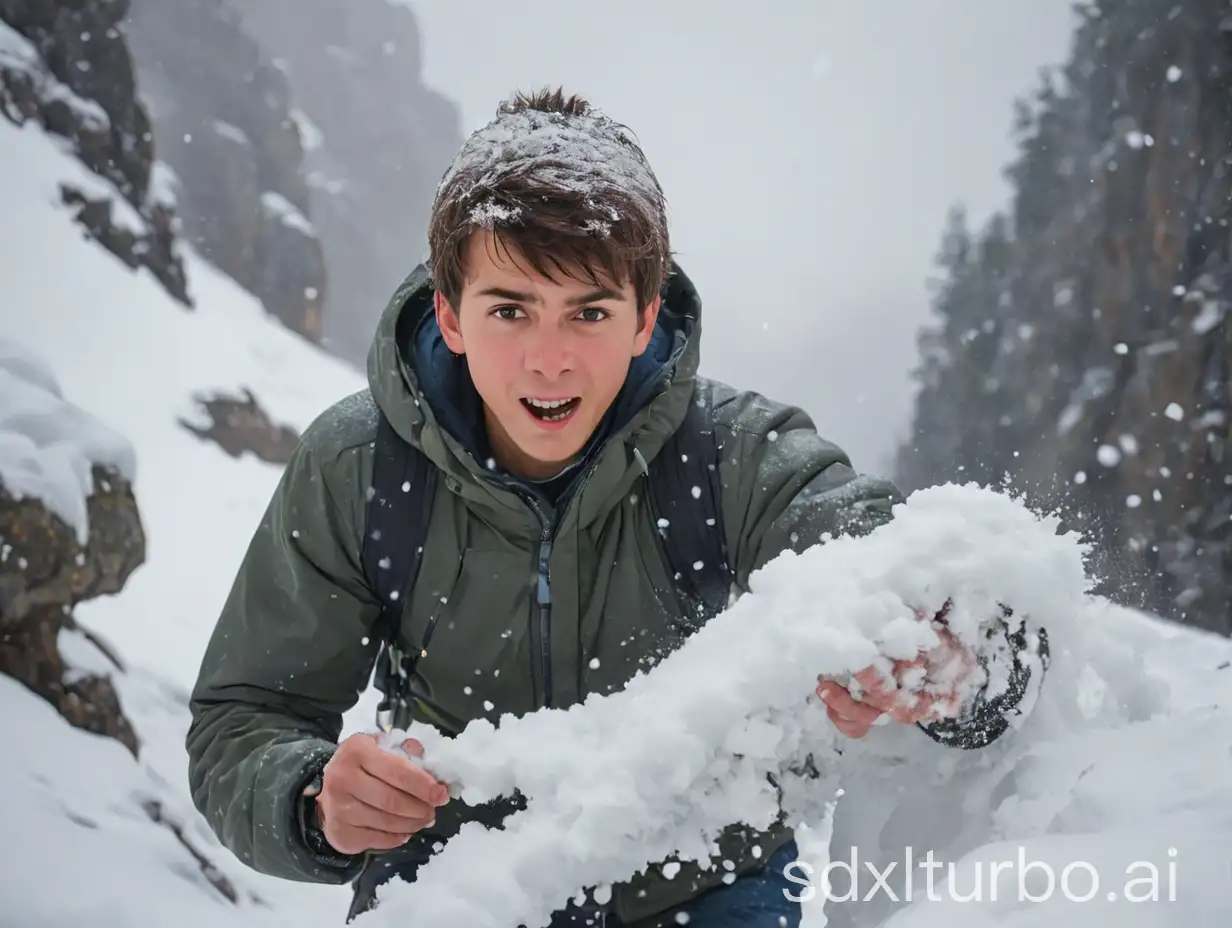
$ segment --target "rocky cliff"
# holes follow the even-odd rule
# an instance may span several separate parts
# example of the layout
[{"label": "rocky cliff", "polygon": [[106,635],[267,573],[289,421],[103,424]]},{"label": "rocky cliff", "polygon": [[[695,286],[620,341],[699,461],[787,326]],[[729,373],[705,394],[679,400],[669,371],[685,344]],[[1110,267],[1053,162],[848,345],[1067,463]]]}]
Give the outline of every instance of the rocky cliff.
[{"label": "rocky cliff", "polygon": [[149,108],[160,157],[172,166],[179,180],[179,197],[185,237],[205,258],[259,298],[268,311],[293,330],[316,342],[321,339],[327,274],[322,245],[314,227],[303,164],[304,144],[286,77],[242,27],[237,13],[222,0],[133,0],[123,24],[135,57],[139,95]]},{"label": "rocky cliff", "polygon": [[171,178],[165,166],[156,161],[148,114],[135,97],[132,60],[118,25],[128,6],[124,0],[0,0],[0,114],[20,126],[32,121],[67,141],[80,161],[108,184],[63,183],[59,194],[87,233],[132,268],[146,267],[178,301],[192,305],[176,239],[177,219]]},{"label": "rocky cliff", "polygon": [[310,212],[324,246],[329,285],[325,298],[324,331],[329,349],[358,364],[363,363],[377,319],[392,291],[425,252],[428,214],[438,181],[463,140],[457,106],[423,83],[423,40],[410,8],[383,0],[230,0],[243,16],[243,24],[285,74],[294,102],[293,114],[306,142],[305,160]]},{"label": "rocky cliff", "polygon": [[157,149],[177,173],[185,236],[207,259],[261,299],[270,312],[290,327],[361,367],[379,314],[402,277],[425,256],[427,216],[437,183],[462,141],[458,108],[422,81],[422,38],[410,8],[380,0],[133,0],[123,23],[135,58],[140,95],[150,110]]},{"label": "rocky cliff", "polygon": [[955,478],[1008,483],[1063,511],[1069,526],[1087,532],[1096,543],[1103,590],[1115,599],[1226,633],[1232,632],[1232,222],[1232,8],[1226,0],[1098,0],[1082,7],[1070,59],[1017,114],[1021,153],[1007,173],[1016,191],[1011,209],[974,234],[956,212],[944,241],[936,300],[937,324],[921,335],[920,389],[911,437],[900,453],[900,480],[909,487]]}]

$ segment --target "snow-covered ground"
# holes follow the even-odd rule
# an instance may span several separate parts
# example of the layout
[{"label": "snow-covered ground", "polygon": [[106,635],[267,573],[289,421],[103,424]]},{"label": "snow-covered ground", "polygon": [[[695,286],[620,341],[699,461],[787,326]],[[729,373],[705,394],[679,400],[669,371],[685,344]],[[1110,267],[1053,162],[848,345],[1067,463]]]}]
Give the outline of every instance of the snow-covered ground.
[{"label": "snow-covered ground", "polygon": [[[234,460],[175,424],[178,417],[194,418],[193,393],[250,386],[275,420],[303,428],[325,405],[362,386],[362,377],[269,320],[254,299],[189,252],[186,259],[196,312],[175,304],[146,272],[134,273],[80,233],[57,203],[56,182],[84,171],[36,128],[19,130],[0,120],[0,333],[43,358],[69,401],[128,439],[137,450],[136,490],[149,540],[149,557],[120,595],[78,606],[78,620],[111,642],[129,666],[115,681],[144,748],[138,763],[117,742],[80,732],[13,681],[0,677],[0,816],[9,853],[0,872],[3,922],[19,925],[341,925],[347,890],[274,881],[249,871],[219,848],[190,803],[185,780],[186,697],[218,609],[280,472],[250,457]],[[1227,924],[1232,913],[1232,710],[1232,644],[1093,601],[1074,605],[1074,575],[1024,573],[1020,566],[1035,563],[1024,548],[1022,565],[1002,562],[994,595],[1053,605],[1057,614],[1037,616],[1051,631],[1054,660],[1047,685],[1027,724],[983,752],[967,753],[934,744],[914,729],[891,725],[844,746],[832,852],[837,863],[857,858],[859,902],[839,906],[830,925],[1069,926],[1106,916],[1122,926]],[[853,592],[882,568],[856,575],[831,600],[817,582],[823,560],[801,559],[765,573],[763,602],[809,608],[839,627],[869,630],[877,591]],[[912,905],[901,910],[867,869],[874,865],[901,901],[906,848],[919,860],[930,850],[943,867],[934,872],[934,896],[949,895],[944,864],[960,862],[954,889],[965,896],[981,885],[983,902],[929,901],[926,870],[914,871]],[[223,897],[168,827],[152,823],[144,807],[154,800],[239,892],[239,907]],[[80,635],[65,633],[60,644],[74,666],[102,667],[103,656]],[[791,674],[742,689],[752,707],[778,706]],[[413,891],[356,924],[415,921]],[[1148,863],[1158,870],[1159,902],[1126,902],[1126,883],[1150,875]],[[1039,898],[1047,888],[1044,862],[1059,882],[1046,902],[1020,900],[1018,877],[1031,861],[1024,888]],[[699,778],[698,753],[683,752],[676,773],[688,784]],[[885,564],[903,596],[925,575]],[[348,717],[348,729],[368,727],[374,702],[366,698]],[[946,550],[911,553],[922,570],[946,561]],[[678,688],[679,711],[694,711],[702,693]],[[998,901],[989,903],[989,863],[1001,866]],[[799,617],[782,610],[764,615],[784,631]],[[614,795],[619,784],[587,781],[593,796]],[[465,773],[468,749],[460,738],[452,769]],[[822,925],[817,892],[808,918],[810,928]],[[986,544],[977,553],[987,580],[992,551]],[[696,750],[720,755],[712,731]],[[1090,893],[1093,872],[1101,881],[1091,902],[1067,901]],[[689,672],[684,654],[665,671]],[[833,876],[835,894],[847,887],[841,871]],[[562,749],[562,762],[581,760]]]}]

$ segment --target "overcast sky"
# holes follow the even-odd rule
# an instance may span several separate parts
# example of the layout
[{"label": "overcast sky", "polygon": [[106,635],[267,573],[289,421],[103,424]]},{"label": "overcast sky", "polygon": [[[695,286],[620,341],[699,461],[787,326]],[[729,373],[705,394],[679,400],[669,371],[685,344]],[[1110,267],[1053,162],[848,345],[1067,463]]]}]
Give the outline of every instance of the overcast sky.
[{"label": "overcast sky", "polygon": [[581,94],[636,133],[667,192],[677,259],[700,288],[706,311],[702,373],[805,406],[824,435],[846,447],[860,470],[884,470],[909,418],[916,330],[927,318],[926,284],[948,206],[962,200],[977,218],[1004,204],[1008,192],[1000,172],[1011,155],[1012,98],[1034,88],[1039,67],[1064,61],[1073,25],[1070,0],[764,0],[725,3],[696,0],[525,0],[507,5],[484,0],[403,0],[416,11],[424,33],[425,81],[459,102],[465,132],[484,124],[510,91],[551,83]]}]

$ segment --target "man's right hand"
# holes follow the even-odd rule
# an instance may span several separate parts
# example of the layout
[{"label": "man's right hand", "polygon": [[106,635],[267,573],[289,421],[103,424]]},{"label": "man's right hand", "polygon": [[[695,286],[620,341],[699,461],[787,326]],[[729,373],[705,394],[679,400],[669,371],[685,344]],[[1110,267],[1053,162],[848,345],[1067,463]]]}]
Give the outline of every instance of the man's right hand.
[{"label": "man's right hand", "polygon": [[[357,733],[344,740],[324,769],[320,794],[316,798],[318,820],[326,841],[339,853],[351,855],[371,850],[389,850],[404,844],[413,834],[434,824],[436,809],[449,800],[448,788],[408,759],[382,749],[372,733]],[[409,754],[422,755],[422,744],[409,738],[402,746]]]}]

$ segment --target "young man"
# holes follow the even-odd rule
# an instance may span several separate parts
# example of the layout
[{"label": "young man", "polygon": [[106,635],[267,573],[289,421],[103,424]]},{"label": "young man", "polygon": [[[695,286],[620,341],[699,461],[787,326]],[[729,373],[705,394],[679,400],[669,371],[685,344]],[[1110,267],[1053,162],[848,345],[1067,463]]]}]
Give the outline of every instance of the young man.
[{"label": "young man", "polygon": [[[694,415],[703,415],[718,445],[719,524],[733,588],[746,590],[750,573],[786,549],[802,550],[833,534],[866,532],[888,519],[900,495],[889,482],[857,475],[841,449],[819,437],[803,411],[699,377],[701,302],[690,280],[672,262],[663,194],[639,147],[617,125],[578,98],[546,91],[502,104],[494,121],[469,139],[440,185],[430,224],[430,269],[416,269],[393,296],[369,354],[369,389],[326,410],[304,435],[251,543],[203,660],[187,742],[194,801],[225,844],[254,869],[294,880],[357,884],[353,915],[373,905],[375,886],[395,875],[413,880],[418,865],[469,818],[496,824],[511,806],[467,808],[408,760],[384,752],[364,733],[337,744],[342,717],[368,683],[377,651],[380,602],[362,567],[379,426],[418,449],[440,477],[432,496],[417,580],[393,613],[398,644],[416,657],[399,728],[415,718],[456,734],[471,720],[571,706],[593,692],[611,693],[681,642],[691,624],[671,591],[679,586],[659,553],[657,521],[645,488],[664,448]],[[801,916],[782,868],[795,856],[791,832],[782,824],[763,834],[733,824],[719,846],[738,877],[726,884],[724,867],[683,866],[670,880],[657,864],[615,890],[608,905],[567,903],[552,924],[691,925],[701,928],[797,925]],[[1010,691],[963,706],[942,699],[903,710],[871,668],[860,674],[861,699],[830,680],[818,687],[838,728],[857,738],[883,713],[961,747],[981,747],[1004,731],[1030,676],[1015,672]],[[942,634],[943,645],[909,663],[912,668],[981,660]]]}]

